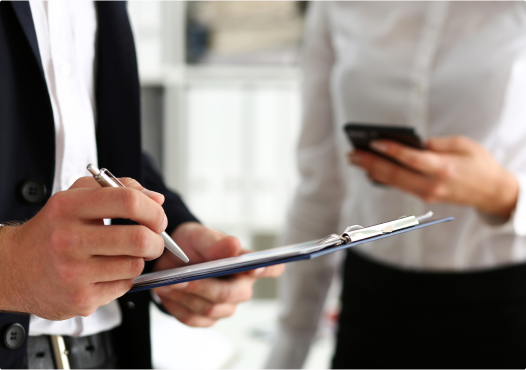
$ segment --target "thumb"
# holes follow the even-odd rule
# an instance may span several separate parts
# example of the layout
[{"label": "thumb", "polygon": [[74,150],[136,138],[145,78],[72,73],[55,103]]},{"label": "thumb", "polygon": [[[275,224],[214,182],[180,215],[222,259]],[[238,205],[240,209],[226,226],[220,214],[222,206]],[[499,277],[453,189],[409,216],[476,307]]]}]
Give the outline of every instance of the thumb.
[{"label": "thumb", "polygon": [[241,245],[240,241],[235,237],[231,236],[227,236],[222,238],[214,243],[204,252],[206,260],[215,260],[220,259],[237,256],[241,253]]},{"label": "thumb", "polygon": [[468,138],[463,136],[457,135],[458,136],[436,137],[431,138],[427,141],[426,146],[429,150],[441,153],[467,153],[471,152],[476,149],[477,144],[472,140]]},{"label": "thumb", "polygon": [[164,195],[161,194],[154,191],[149,190],[143,187],[137,180],[130,178],[120,178],[119,180],[127,187],[133,188],[140,191],[145,195],[156,202],[161,205],[163,204],[165,199]]}]

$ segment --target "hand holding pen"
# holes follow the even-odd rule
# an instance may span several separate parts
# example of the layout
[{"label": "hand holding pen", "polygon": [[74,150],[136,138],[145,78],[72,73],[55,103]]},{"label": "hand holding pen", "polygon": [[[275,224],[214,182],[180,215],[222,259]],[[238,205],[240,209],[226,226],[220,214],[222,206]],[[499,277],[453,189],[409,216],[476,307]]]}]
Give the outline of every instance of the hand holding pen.
[{"label": "hand holding pen", "polygon": [[[103,187],[125,187],[113,174],[106,169],[99,169],[90,163],[87,168],[94,177],[99,183]],[[163,239],[165,243],[165,248],[167,249],[179,258],[186,263],[189,262],[189,259],[179,247],[165,231],[160,234]]]},{"label": "hand holding pen", "polygon": [[[159,234],[168,226],[163,206],[163,195],[145,192],[140,184],[130,179],[121,179],[126,188],[102,188],[91,176],[78,179],[69,189],[55,193],[35,216],[20,226],[12,225],[0,227],[0,268],[2,275],[0,282],[0,307],[2,311],[31,313],[43,318],[53,320],[62,320],[77,316],[88,316],[98,308],[123,295],[132,288],[134,279],[142,273],[146,261],[157,259],[162,255],[177,258],[170,253],[163,253],[165,243]],[[135,221],[136,225],[116,225],[105,226],[102,221],[107,218],[123,218]]]}]

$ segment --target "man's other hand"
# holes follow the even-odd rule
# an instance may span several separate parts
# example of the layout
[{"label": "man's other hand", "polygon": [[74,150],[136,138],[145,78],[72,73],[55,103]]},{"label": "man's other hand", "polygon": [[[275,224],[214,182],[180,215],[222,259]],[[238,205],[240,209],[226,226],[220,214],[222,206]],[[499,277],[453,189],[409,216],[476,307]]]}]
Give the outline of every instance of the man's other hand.
[{"label": "man's other hand", "polygon": [[[212,278],[171,285],[154,289],[161,299],[163,305],[173,316],[186,325],[198,327],[207,327],[212,325],[219,319],[232,315],[238,303],[251,299],[253,284],[258,278],[279,276],[284,270],[284,265],[276,265],[251,271],[240,273],[222,278]],[[179,226],[172,235],[175,242],[182,248],[189,258],[191,263],[197,263],[236,256],[248,252],[242,249],[238,239],[194,222],[189,222]],[[169,252],[165,252],[161,258],[156,261],[155,270],[160,271],[186,265]]]}]

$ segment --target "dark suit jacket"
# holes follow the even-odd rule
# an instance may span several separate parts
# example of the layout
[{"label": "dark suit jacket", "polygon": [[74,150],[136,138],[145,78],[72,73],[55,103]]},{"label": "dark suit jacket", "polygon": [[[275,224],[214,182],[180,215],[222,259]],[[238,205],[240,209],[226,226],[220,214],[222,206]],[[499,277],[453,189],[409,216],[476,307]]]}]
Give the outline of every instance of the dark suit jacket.
[{"label": "dark suit jacket", "polygon": [[[0,4],[0,223],[11,221],[24,221],[34,216],[49,198],[53,183],[55,167],[55,139],[53,114],[45,80],[30,8],[27,2],[2,2]],[[98,2],[97,7],[98,23],[97,66],[96,70],[97,140],[99,166],[109,168],[117,176],[126,176],[136,178],[147,188],[164,194],[166,198],[164,206],[169,222],[167,232],[172,232],[180,223],[196,220],[177,195],[167,189],[147,158],[141,153],[140,126],[140,95],[136,57],[133,38],[124,2]],[[117,331],[116,346],[123,368],[151,368],[148,307],[151,293],[146,291],[126,295],[118,300],[123,314],[123,322]],[[14,323],[21,323],[28,334],[29,315],[3,314],[0,318],[0,368],[23,368],[27,341],[19,349],[11,350],[6,347],[3,339],[6,328]],[[47,188],[46,198],[39,204],[28,204],[20,194],[20,186],[27,178],[41,181]]]}]

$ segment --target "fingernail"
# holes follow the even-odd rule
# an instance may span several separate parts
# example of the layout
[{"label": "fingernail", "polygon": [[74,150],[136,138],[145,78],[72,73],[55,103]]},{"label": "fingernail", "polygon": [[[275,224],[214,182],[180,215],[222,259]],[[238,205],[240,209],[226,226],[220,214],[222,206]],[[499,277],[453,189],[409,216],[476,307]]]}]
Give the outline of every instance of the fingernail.
[{"label": "fingernail", "polygon": [[259,276],[263,274],[266,268],[262,267],[263,268],[259,268],[255,270],[254,269],[254,274],[255,276]]},{"label": "fingernail", "polygon": [[163,230],[167,230],[166,229],[168,225],[168,222],[166,214],[164,215],[164,219],[163,226],[164,224]]},{"label": "fingernail", "polygon": [[360,165],[362,161],[361,155],[357,153],[352,153],[349,155],[350,159],[351,163],[352,163],[356,165]]},{"label": "fingernail", "polygon": [[387,146],[384,142],[378,141],[373,141],[370,143],[370,147],[375,150],[379,152],[383,152],[387,151]]},{"label": "fingernail", "polygon": [[149,197],[159,196],[160,194],[162,197],[162,194],[146,189],[144,189],[143,188],[142,193]]}]

